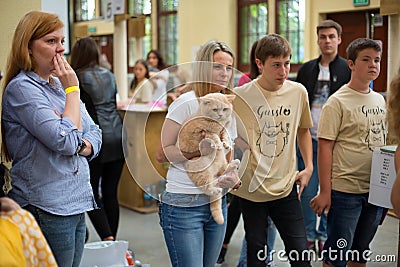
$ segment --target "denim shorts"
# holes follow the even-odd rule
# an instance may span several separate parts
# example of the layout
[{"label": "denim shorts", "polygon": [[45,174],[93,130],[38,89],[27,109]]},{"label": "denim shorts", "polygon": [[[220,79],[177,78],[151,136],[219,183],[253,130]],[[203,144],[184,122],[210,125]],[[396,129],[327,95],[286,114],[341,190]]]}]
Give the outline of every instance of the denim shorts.
[{"label": "denim shorts", "polygon": [[368,203],[368,193],[362,194],[343,193],[338,191],[332,190],[331,201],[331,207],[328,214],[328,221],[327,226],[328,238],[325,243],[323,254],[322,254],[324,262],[328,263],[336,267],[345,267],[347,262],[350,261],[361,263],[366,263],[370,253],[369,246],[378,228],[384,209],[375,205]]}]

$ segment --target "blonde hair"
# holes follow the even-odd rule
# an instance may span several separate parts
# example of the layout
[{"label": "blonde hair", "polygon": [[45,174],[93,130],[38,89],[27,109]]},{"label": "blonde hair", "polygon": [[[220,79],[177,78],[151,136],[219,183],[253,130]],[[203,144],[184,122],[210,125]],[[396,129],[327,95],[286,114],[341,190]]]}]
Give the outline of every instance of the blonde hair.
[{"label": "blonde hair", "polygon": [[[232,57],[234,66],[235,59],[234,54],[230,47],[224,43],[219,41],[211,40],[204,44],[197,53],[196,60],[193,71],[193,82],[192,87],[197,97],[200,97],[206,95],[212,91],[212,83],[211,72],[212,68],[210,68],[214,59],[213,57],[216,52],[221,51],[227,53]],[[233,87],[234,78],[232,73],[227,89],[232,89]],[[230,90],[225,90],[224,90],[226,94]]]},{"label": "blonde hair", "polygon": [[[23,16],[17,26],[14,34],[11,46],[11,50],[9,54],[4,78],[2,95],[4,95],[5,89],[9,83],[21,70],[30,71],[35,68],[35,63],[30,56],[29,49],[32,42],[54,31],[64,27],[64,25],[57,15],[39,11],[32,11]],[[2,154],[8,161],[10,158],[5,144],[4,133],[4,128],[2,124]]]},{"label": "blonde hair", "polygon": [[390,84],[387,97],[387,116],[388,122],[389,134],[396,139],[397,143],[400,141],[400,104],[399,106],[400,100],[400,67],[397,74],[395,77],[394,77]]}]

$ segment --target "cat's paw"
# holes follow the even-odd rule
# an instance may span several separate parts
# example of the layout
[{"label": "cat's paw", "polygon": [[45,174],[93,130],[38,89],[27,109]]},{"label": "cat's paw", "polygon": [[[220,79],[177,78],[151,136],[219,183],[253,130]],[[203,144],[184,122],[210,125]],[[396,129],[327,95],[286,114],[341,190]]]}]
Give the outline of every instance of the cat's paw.
[{"label": "cat's paw", "polygon": [[218,139],[206,138],[204,139],[208,139],[211,144],[211,148],[215,149],[216,150],[222,150],[224,147],[223,143]]},{"label": "cat's paw", "polygon": [[216,150],[220,150],[224,149],[225,145],[224,147],[223,144],[217,144],[215,147]]},{"label": "cat's paw", "polygon": [[239,159],[234,159],[236,160],[233,160],[229,163],[227,168],[225,172],[234,171],[232,170],[239,169],[240,161]]},{"label": "cat's paw", "polygon": [[225,149],[231,150],[232,148],[229,144],[228,142],[224,141],[223,140],[222,144]]},{"label": "cat's paw", "polygon": [[215,149],[215,144],[214,140],[213,140],[209,138],[204,138],[204,139],[200,141],[199,146],[199,150],[202,156],[204,156],[213,153],[213,152],[216,148]]},{"label": "cat's paw", "polygon": [[211,189],[210,187],[207,193],[207,195],[212,196],[218,196],[222,194],[223,190],[222,188],[216,187],[212,187]]}]

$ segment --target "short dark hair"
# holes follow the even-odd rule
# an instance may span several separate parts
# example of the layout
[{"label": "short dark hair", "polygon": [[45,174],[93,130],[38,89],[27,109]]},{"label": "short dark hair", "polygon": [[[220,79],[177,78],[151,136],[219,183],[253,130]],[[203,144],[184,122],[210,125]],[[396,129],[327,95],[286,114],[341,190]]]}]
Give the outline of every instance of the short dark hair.
[{"label": "short dark hair", "polygon": [[323,20],[317,27],[317,34],[318,36],[319,32],[321,29],[334,28],[336,29],[338,36],[341,36],[342,32],[342,26],[338,23],[336,21],[330,20]]},{"label": "short dark hair", "polygon": [[259,40],[256,48],[255,55],[256,59],[258,59],[263,63],[265,63],[266,59],[270,56],[274,57],[283,56],[290,56],[291,54],[291,48],[289,42],[283,37],[277,34],[268,34]]},{"label": "short dark hair", "polygon": [[348,46],[346,50],[348,60],[352,60],[354,63],[360,51],[370,48],[371,48],[377,51],[377,52],[381,52],[382,50],[381,46],[375,41],[371,39],[367,38],[358,38],[354,40],[348,45]]}]

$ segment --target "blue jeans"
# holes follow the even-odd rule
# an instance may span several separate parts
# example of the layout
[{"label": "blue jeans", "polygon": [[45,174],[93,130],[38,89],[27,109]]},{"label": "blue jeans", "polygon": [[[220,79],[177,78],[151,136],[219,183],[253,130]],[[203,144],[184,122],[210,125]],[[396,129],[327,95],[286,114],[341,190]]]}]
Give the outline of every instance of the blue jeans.
[{"label": "blue jeans", "polygon": [[[312,139],[313,151],[313,164],[314,168],[310,180],[308,184],[304,189],[301,196],[301,204],[304,216],[305,226],[306,226],[307,240],[310,241],[320,240],[325,241],[327,238],[327,219],[326,215],[322,214],[320,218],[319,225],[317,229],[317,216],[310,206],[311,199],[317,195],[319,187],[319,181],[317,163],[317,156],[318,142],[314,139]],[[297,150],[298,170],[302,170],[306,167],[298,147]]]},{"label": "blue jeans", "polygon": [[[368,203],[368,193],[362,194],[351,194],[332,190],[331,201],[331,207],[328,214],[328,238],[324,244],[323,260],[335,267],[345,267],[348,260],[365,264],[366,260],[362,255],[368,252],[370,243],[375,235],[383,213],[383,208]],[[350,258],[357,253],[359,257]],[[331,259],[329,256],[329,252],[331,252]],[[332,253],[335,249],[337,253]]]},{"label": "blue jeans", "polygon": [[[272,249],[273,251],[277,232],[275,225],[270,217],[268,217],[267,239],[267,251],[268,255],[267,260],[268,263],[272,261],[273,260],[273,256],[271,254]],[[247,265],[247,255],[246,257],[247,249],[247,243],[245,238],[243,238],[243,240],[240,255],[237,266],[240,267],[246,267]]]},{"label": "blue jeans", "polygon": [[[294,185],[291,192],[287,197],[267,202],[255,202],[240,198],[245,231],[245,235],[247,243],[247,258],[248,266],[255,267],[265,267],[267,258],[265,248],[267,244],[267,219],[269,215],[274,223],[285,245],[285,250],[287,255],[299,254],[303,254],[308,251],[304,220],[297,192],[297,186]],[[302,258],[298,259],[291,258],[291,266],[311,267],[310,260]]]},{"label": "blue jeans", "polygon": [[216,264],[225,234],[227,209],[225,196],[222,200],[222,209],[225,219],[224,224],[220,225],[215,222],[211,214],[208,196],[201,194],[179,194],[164,192],[159,205],[159,211],[160,225],[163,231],[171,262],[173,267],[212,267]]},{"label": "blue jeans", "polygon": [[51,214],[43,210],[31,205],[25,207],[25,209],[32,213],[41,229],[53,253],[59,267],[79,267],[83,252],[86,230],[85,215],[84,213],[68,216],[62,216]]}]

